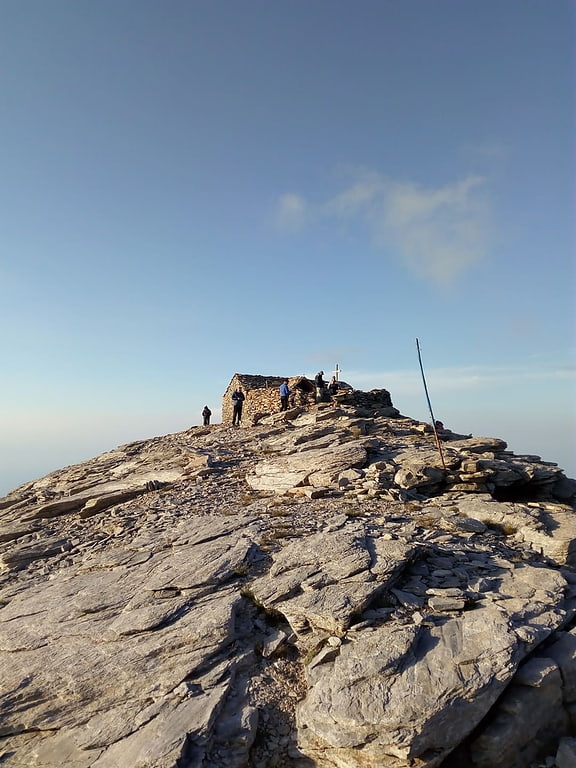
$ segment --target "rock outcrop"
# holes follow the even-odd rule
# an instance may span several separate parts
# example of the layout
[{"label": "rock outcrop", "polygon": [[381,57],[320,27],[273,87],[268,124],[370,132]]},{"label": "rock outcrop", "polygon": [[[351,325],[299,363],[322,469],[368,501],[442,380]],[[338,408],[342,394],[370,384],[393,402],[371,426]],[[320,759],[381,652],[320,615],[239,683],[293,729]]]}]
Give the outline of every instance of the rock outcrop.
[{"label": "rock outcrop", "polygon": [[525,768],[536,765],[572,767],[576,753],[576,524],[574,514],[575,484],[553,463],[511,453],[503,440],[442,432],[442,457],[428,426],[399,414],[385,392],[345,393],[340,402],[263,416],[255,427],[239,430],[218,424],[131,444],[22,486],[0,500],[0,762],[9,768],[70,766],[80,768],[202,768],[332,767],[337,768]]}]

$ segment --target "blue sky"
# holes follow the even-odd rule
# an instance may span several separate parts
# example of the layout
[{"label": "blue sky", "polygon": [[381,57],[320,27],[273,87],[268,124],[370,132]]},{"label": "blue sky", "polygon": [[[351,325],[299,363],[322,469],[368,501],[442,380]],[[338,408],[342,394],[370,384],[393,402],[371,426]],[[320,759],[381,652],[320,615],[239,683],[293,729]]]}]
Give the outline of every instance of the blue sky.
[{"label": "blue sky", "polygon": [[538,454],[576,476],[574,145],[574,6],[571,0],[298,0],[283,3],[266,0],[2,0],[0,30],[0,317],[3,333],[0,379],[0,493],[61,467],[81,461],[126,442],[185,429],[200,422],[201,407],[209,403],[218,421],[221,397],[234,372],[285,375],[329,373],[338,362],[344,379],[359,389],[386,387],[402,413],[428,421],[415,341],[418,337],[435,415],[456,431],[504,438],[513,452]]}]

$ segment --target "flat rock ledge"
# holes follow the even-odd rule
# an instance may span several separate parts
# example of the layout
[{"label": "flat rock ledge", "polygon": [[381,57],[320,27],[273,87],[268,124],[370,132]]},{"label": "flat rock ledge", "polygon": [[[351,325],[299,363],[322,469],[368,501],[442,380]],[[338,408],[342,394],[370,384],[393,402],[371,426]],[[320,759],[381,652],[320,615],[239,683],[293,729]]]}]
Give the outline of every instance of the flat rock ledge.
[{"label": "flat rock ledge", "polygon": [[356,402],[352,394],[340,404],[262,418],[256,426],[240,430],[218,425],[133,443],[25,485],[0,500],[0,763],[10,768],[70,766],[74,768],[312,768],[524,768],[573,766],[576,754],[576,603],[574,483],[554,464],[508,452],[504,440],[445,434],[443,463],[427,426],[389,409],[369,411],[370,397]]}]

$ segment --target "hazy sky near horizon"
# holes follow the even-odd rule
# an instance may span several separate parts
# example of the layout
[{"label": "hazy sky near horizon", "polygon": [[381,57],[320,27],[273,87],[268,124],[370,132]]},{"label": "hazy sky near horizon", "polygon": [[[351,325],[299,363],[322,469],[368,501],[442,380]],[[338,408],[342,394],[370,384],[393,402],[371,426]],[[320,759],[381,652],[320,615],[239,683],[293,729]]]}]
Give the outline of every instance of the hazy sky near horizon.
[{"label": "hazy sky near horizon", "polygon": [[575,7],[572,0],[296,0],[284,3],[267,0],[2,0],[0,7],[0,319],[4,330],[0,379],[0,492],[125,443],[198,425],[202,406],[209,404],[218,422],[221,398],[233,374],[308,375],[340,365],[343,379],[358,389],[387,387],[401,413],[429,421],[414,340],[419,339],[435,416],[456,431],[504,438],[514,452],[538,454],[576,476],[574,143]]}]

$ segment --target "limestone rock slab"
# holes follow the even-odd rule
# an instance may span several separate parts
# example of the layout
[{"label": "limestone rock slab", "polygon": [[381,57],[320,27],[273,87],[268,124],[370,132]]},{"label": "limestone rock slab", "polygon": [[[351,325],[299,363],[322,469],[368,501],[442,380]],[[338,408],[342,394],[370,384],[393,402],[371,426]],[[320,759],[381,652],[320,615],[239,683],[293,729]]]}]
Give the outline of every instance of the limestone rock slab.
[{"label": "limestone rock slab", "polygon": [[238,589],[227,585],[253,545],[244,518],[221,518],[211,527],[206,518],[188,520],[176,531],[177,546],[134,558],[132,563],[106,567],[106,558],[90,558],[88,570],[66,568],[47,583],[40,582],[15,595],[0,610],[0,657],[5,695],[0,706],[2,736],[9,738],[25,732],[54,732],[18,750],[18,765],[61,766],[64,755],[73,766],[174,765],[195,740],[206,748],[222,702],[234,678],[235,659],[229,659],[227,650],[236,638],[236,614],[243,599]]},{"label": "limestone rock slab", "polygon": [[299,707],[300,744],[303,751],[322,765],[330,761],[355,768],[384,765],[383,756],[400,758],[407,762],[417,759],[430,768],[437,765],[481,719],[501,693],[512,674],[519,658],[518,644],[505,616],[492,607],[482,611],[467,612],[438,626],[424,627],[382,627],[359,637],[356,641],[343,644],[339,657],[330,665],[323,665],[323,675],[315,680],[306,699]]},{"label": "limestone rock slab", "polygon": [[268,574],[254,581],[250,587],[256,599],[266,607],[282,612],[296,631],[306,627],[321,629],[337,634],[345,632],[355,614],[359,613],[375,595],[388,588],[414,552],[414,546],[398,539],[393,541],[369,537],[362,525],[350,523],[341,529],[312,535],[285,547],[277,554]]},{"label": "limestone rock slab", "polygon": [[253,472],[247,475],[247,482],[253,489],[283,491],[299,485],[308,484],[318,486],[326,485],[326,479],[335,481],[339,473],[351,468],[358,468],[365,465],[367,457],[366,449],[361,445],[355,442],[347,442],[339,445],[329,446],[323,449],[312,449],[272,458],[258,463]]}]

